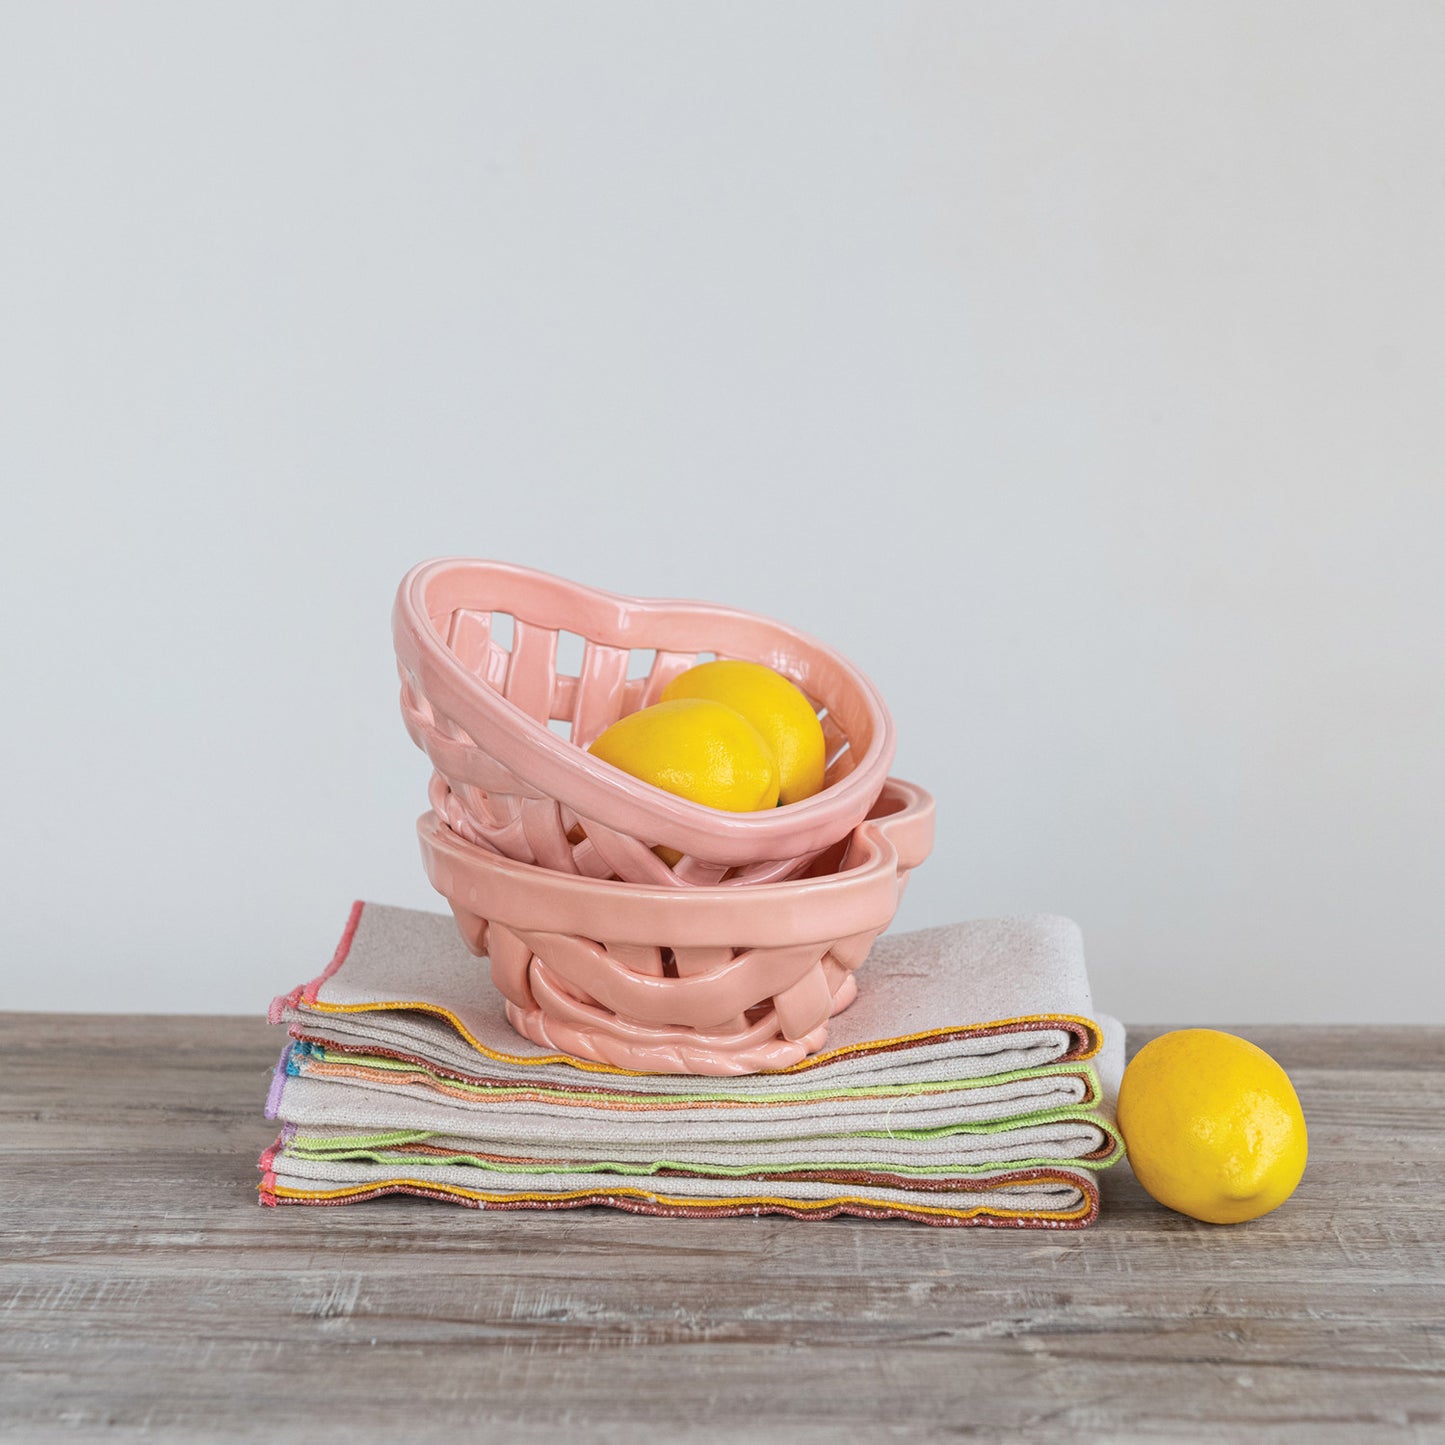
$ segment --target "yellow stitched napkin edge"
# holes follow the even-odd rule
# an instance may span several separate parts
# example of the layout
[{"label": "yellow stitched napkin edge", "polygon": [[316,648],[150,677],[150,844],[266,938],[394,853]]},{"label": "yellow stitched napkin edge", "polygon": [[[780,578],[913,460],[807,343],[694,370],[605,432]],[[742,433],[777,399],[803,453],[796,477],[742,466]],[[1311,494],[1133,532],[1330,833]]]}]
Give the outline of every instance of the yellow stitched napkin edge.
[{"label": "yellow stitched napkin edge", "polygon": [[[699,1208],[734,1208],[749,1209],[764,1205],[812,1211],[848,1204],[875,1209],[906,1208],[909,1212],[924,1213],[950,1218],[969,1219],[985,1214],[1001,1218],[1073,1220],[1089,1213],[1093,1206],[1087,1195],[1078,1209],[1067,1211],[1020,1211],[979,1206],[964,1210],[918,1204],[898,1206],[886,1201],[842,1194],[825,1200],[800,1201],[761,1195],[711,1199],[676,1198],[647,1191],[626,1188],[559,1192],[517,1192],[502,1194],[473,1190],[458,1186],[408,1178],[393,1178],[329,1190],[299,1190],[277,1185],[259,1187],[279,1198],[306,1200],[342,1199],[375,1192],[379,1188],[407,1186],[500,1205],[520,1201],[550,1203],[618,1197],[631,1198],[687,1210]],[[1076,1179],[1040,1176],[1076,1185]]]},{"label": "yellow stitched napkin edge", "polygon": [[[1059,1062],[1078,1062],[1096,1057],[1102,1046],[1102,1031],[1095,1021],[1078,1015],[1044,1014],[989,1021],[982,1025],[934,1029],[822,1051],[781,1069],[758,1072],[784,1074],[800,1072],[832,1059],[881,1051],[894,1046],[921,1043],[983,1029],[998,1030],[1025,1024],[1075,1023],[1083,1026],[1090,1043],[1083,1052]],[[379,1001],[355,1004],[333,1004],[314,999],[306,1001],[307,1010],[334,1013],[357,1013],[378,1010],[402,1010],[423,1012],[446,1019],[473,1048],[490,1059],[517,1065],[565,1064],[591,1072],[619,1075],[646,1076],[651,1071],[624,1069],[559,1053],[543,1055],[517,1055],[494,1050],[480,1043],[451,1010],[422,1001]]]}]

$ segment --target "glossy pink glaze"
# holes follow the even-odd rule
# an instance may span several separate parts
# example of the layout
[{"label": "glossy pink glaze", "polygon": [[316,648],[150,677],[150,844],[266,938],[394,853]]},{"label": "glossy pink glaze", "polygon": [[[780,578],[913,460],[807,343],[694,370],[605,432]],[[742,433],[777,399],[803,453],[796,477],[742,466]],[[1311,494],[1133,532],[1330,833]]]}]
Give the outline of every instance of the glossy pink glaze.
[{"label": "glossy pink glaze", "polygon": [[933,842],[933,801],[920,787],[889,778],[870,815],[806,877],[745,887],[674,887],[591,879],[519,862],[461,838],[433,811],[417,824],[428,878],[449,903],[468,948],[490,957],[493,981],[506,999],[508,1018],[518,1031],[539,1044],[615,1066],[654,1072],[733,1074],[786,1066],[825,1046],[827,1020],[855,997],[854,973],[895,912],[909,871],[925,859]]},{"label": "glossy pink glaze", "polygon": [[[708,603],[622,597],[509,563],[443,558],[414,567],[400,584],[392,619],[407,731],[434,763],[433,808],[459,836],[514,859],[569,874],[670,888],[765,883],[794,876],[863,820],[883,786],[896,746],[891,718],[874,686],[846,658],[805,634],[756,614]],[[710,654],[761,662],[791,678],[820,709],[829,753],[824,788],[812,798],[768,811],[735,813],[709,808],[644,783],[588,754],[586,747],[617,718],[656,701],[669,680]],[[557,671],[559,637],[568,632],[584,640],[577,677]],[[512,618],[511,646],[503,646],[494,634],[499,616]],[[684,855],[672,868],[652,851],[660,844]],[[645,676],[628,677],[635,658],[652,653]],[[548,726],[554,720],[568,729],[566,738]]]}]

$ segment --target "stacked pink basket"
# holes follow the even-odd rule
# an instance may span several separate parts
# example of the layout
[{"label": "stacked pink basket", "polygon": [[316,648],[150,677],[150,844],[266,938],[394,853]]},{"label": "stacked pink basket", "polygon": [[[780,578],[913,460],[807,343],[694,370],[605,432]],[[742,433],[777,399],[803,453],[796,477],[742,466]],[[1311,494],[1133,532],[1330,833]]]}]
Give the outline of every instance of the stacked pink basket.
[{"label": "stacked pink basket", "polygon": [[[908,872],[926,857],[932,843],[932,801],[921,789],[887,776],[895,748],[892,722],[876,689],[848,660],[805,634],[755,614],[711,604],[620,597],[512,564],[444,558],[416,566],[401,583],[392,617],[405,723],[436,769],[419,829],[428,877],[447,899],[469,949],[488,958],[514,1028],[537,1043],[618,1067],[671,1072],[730,1073],[785,1066],[824,1046],[828,1018],[853,1000],[855,972],[896,910]],[[714,655],[763,663],[793,680],[819,711],[829,750],[824,789],[809,799],[755,814],[724,812],[663,792],[591,756],[586,746],[619,717],[653,703],[673,676]],[[653,850],[660,846],[682,856],[671,867]]]}]

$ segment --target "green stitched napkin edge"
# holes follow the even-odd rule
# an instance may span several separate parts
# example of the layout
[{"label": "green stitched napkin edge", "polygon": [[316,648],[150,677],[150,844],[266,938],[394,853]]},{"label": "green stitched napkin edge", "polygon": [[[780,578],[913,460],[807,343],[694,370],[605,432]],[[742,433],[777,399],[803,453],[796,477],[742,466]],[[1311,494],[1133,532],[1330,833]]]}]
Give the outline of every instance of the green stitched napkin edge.
[{"label": "green stitched napkin edge", "polygon": [[[987,1173],[1006,1168],[1064,1166],[1100,1170],[1110,1167],[1123,1156],[1124,1144],[1116,1126],[1104,1116],[1088,1111],[1060,1108],[1029,1116],[1029,1125],[1068,1120],[1096,1126],[1110,1142],[1109,1153],[1092,1160],[1038,1156],[1016,1161],[950,1166],[944,1171],[935,1166],[882,1164],[876,1161],[791,1162],[784,1164],[705,1165],[663,1159],[649,1163],[610,1160],[568,1161],[568,1172],[611,1172],[649,1176],[666,1167],[693,1173],[727,1177],[790,1172],[804,1169],[831,1170],[845,1169],[876,1170],[928,1176]],[[557,1173],[556,1164],[504,1164],[463,1153],[441,1157],[390,1152],[437,1136],[436,1131],[393,1131],[380,1134],[344,1135],[288,1142],[277,1157],[293,1156],[321,1162],[353,1161],[422,1165],[469,1165],[496,1172]],[[960,1124],[929,1129],[853,1131],[840,1138],[901,1138],[920,1142],[953,1136],[997,1134],[1015,1126],[1017,1121],[1003,1120],[980,1124]]]}]

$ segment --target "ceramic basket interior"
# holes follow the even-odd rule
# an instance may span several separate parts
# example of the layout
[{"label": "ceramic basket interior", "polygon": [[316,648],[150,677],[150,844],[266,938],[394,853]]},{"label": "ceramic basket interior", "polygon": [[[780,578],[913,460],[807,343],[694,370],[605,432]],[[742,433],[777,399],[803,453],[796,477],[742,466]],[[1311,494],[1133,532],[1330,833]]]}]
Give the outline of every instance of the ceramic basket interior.
[{"label": "ceramic basket interior", "polygon": [[[891,719],[873,684],[844,657],[807,635],[762,616],[714,604],[620,597],[516,565],[468,559],[444,559],[418,565],[402,581],[392,618],[403,714],[409,733],[434,763],[433,808],[455,834],[513,859],[567,874],[671,887],[759,884],[793,877],[863,821],[886,780],[896,744]],[[655,702],[672,677],[714,656],[758,661],[790,677],[818,708],[827,744],[825,787],[812,798],[764,812],[730,813],[693,803],[633,778],[587,753],[586,747],[617,718]],[[683,856],[671,867],[652,850],[659,844]]]}]

